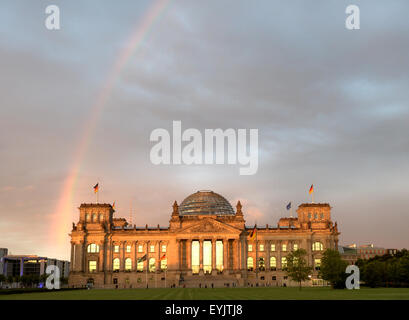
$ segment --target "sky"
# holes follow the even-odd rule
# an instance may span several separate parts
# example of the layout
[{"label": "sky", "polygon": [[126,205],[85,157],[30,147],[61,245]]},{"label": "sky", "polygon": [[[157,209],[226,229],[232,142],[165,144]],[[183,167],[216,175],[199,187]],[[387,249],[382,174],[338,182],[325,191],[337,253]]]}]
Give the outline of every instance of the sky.
[{"label": "sky", "polygon": [[[241,199],[247,225],[276,225],[280,217],[289,216],[286,206],[291,200],[293,207],[311,200],[307,190],[313,183],[315,202],[331,203],[333,222],[337,221],[340,232],[340,244],[366,244],[399,249],[409,246],[409,64],[409,26],[407,1],[342,0],[292,1],[205,1],[171,0],[137,1],[2,0],[0,14],[0,247],[7,247],[12,254],[35,254],[69,260],[70,253],[69,234],[73,222],[78,222],[78,205],[97,201],[92,188],[98,181],[100,186],[99,202],[116,203],[115,217],[124,217],[137,225],[168,226],[174,200],[182,202],[185,197],[199,190],[210,189],[224,196],[234,205]],[[153,165],[149,156],[154,143],[150,141],[150,133],[159,127],[171,131],[173,121],[181,121],[183,129],[259,129],[259,166],[256,174],[247,176],[239,175],[239,165]],[[361,15],[361,30],[345,29],[345,10],[348,4],[358,4]],[[61,30],[47,30],[45,8],[51,4],[59,5]]]}]

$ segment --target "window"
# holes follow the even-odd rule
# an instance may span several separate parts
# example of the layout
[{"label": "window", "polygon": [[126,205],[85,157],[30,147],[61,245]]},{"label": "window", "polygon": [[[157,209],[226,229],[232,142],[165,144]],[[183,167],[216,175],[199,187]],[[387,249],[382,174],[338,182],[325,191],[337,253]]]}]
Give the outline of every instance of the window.
[{"label": "window", "polygon": [[86,216],[86,221],[90,221],[90,214],[87,213]]},{"label": "window", "polygon": [[100,222],[103,222],[104,219],[103,214],[100,214],[99,218]]},{"label": "window", "polygon": [[150,246],[150,251],[151,253],[155,252],[155,246],[153,245]]},{"label": "window", "polygon": [[276,263],[277,263],[276,261],[276,257],[270,257],[270,270],[275,271],[277,266]]},{"label": "window", "polygon": [[131,252],[131,245],[127,245],[126,248],[126,252],[129,253]]},{"label": "window", "polygon": [[97,262],[95,261],[89,261],[89,270],[90,274],[92,272],[96,272],[97,270]]},{"label": "window", "polygon": [[276,280],[276,276],[272,276],[272,280],[275,281]]},{"label": "window", "polygon": [[137,270],[138,272],[142,272],[144,267],[144,261],[138,261],[137,264]]},{"label": "window", "polygon": [[314,219],[317,220],[318,218],[318,214],[316,213],[314,213]]},{"label": "window", "polygon": [[250,271],[252,271],[254,267],[253,264],[253,259],[252,257],[248,257],[247,262],[247,269]]},{"label": "window", "polygon": [[143,245],[139,245],[138,248],[138,252],[141,253],[143,252]]},{"label": "window", "polygon": [[132,262],[131,258],[127,258],[125,261],[125,270],[130,271],[132,270]]},{"label": "window", "polygon": [[113,261],[113,271],[119,271],[120,267],[120,260],[119,258],[115,258]]},{"label": "window", "polygon": [[321,242],[314,242],[312,248],[313,251],[321,251],[323,250],[323,246]]},{"label": "window", "polygon": [[99,246],[95,244],[89,244],[87,248],[87,252],[90,253],[98,253],[99,251]]},{"label": "window", "polygon": [[260,251],[264,251],[264,244],[260,244],[260,248],[259,246]]},{"label": "window", "polygon": [[248,252],[252,252],[252,246],[250,243],[248,246]]},{"label": "window", "polygon": [[308,213],[308,218],[311,219],[311,213]]},{"label": "window", "polygon": [[321,263],[321,259],[314,259],[315,270],[320,270]]},{"label": "window", "polygon": [[295,251],[298,250],[298,244],[294,244],[293,247],[294,252]]},{"label": "window", "polygon": [[271,251],[274,251],[272,252],[276,251],[276,247],[275,244],[271,244]]},{"label": "window", "polygon": [[259,265],[258,267],[260,271],[264,271],[265,269],[265,261],[264,257],[260,257],[259,260]]},{"label": "window", "polygon": [[155,272],[156,270],[156,266],[155,262],[156,262],[155,258],[150,258],[149,261],[149,272]]},{"label": "window", "polygon": [[93,222],[97,222],[97,214],[93,214]]},{"label": "window", "polygon": [[286,269],[287,267],[287,259],[286,257],[282,257],[281,262],[281,267],[282,269]]},{"label": "window", "polygon": [[282,244],[282,250],[283,252],[287,251],[287,245],[286,244]]},{"label": "window", "polygon": [[320,215],[321,220],[322,219],[324,219],[324,214],[322,212]]},{"label": "window", "polygon": [[167,249],[166,245],[162,245],[162,253],[166,253],[166,249]]},{"label": "window", "polygon": [[162,259],[161,262],[161,266],[160,264],[161,270],[166,270],[167,268],[167,259]]},{"label": "window", "polygon": [[114,251],[115,253],[119,253],[119,245],[114,245]]}]

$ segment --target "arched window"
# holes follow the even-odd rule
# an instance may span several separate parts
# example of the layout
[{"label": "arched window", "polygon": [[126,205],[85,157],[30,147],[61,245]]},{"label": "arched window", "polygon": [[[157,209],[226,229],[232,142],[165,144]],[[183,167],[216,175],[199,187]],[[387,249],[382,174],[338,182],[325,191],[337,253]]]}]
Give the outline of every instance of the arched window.
[{"label": "arched window", "polygon": [[282,269],[286,269],[287,267],[287,259],[286,257],[282,257],[281,262],[281,267]]},{"label": "arched window", "polygon": [[162,259],[161,262],[161,270],[166,270],[167,268],[167,259]]},{"label": "arched window", "polygon": [[270,258],[270,268],[272,271],[276,270],[277,264],[276,259],[277,258],[273,256],[271,257]]},{"label": "arched window", "polygon": [[312,248],[313,251],[322,251],[323,249],[323,244],[320,242],[317,241],[313,243]]},{"label": "arched window", "polygon": [[115,258],[113,261],[113,271],[119,271],[120,267],[120,260],[119,258]]},{"label": "arched window", "polygon": [[89,244],[87,248],[87,252],[90,253],[98,253],[99,251],[99,245],[93,244]]},{"label": "arched window", "polygon": [[283,252],[287,251],[287,245],[286,244],[282,244],[282,250]]},{"label": "arched window", "polygon": [[127,258],[125,261],[125,270],[130,271],[132,270],[132,262],[131,258]]},{"label": "arched window", "polygon": [[258,266],[260,271],[264,271],[265,269],[265,261],[264,257],[260,257],[259,260],[259,266]]},{"label": "arched window", "polygon": [[100,214],[99,217],[99,221],[102,222],[103,222],[104,218],[103,214]]},{"label": "arched window", "polygon": [[137,266],[137,271],[139,272],[143,272],[144,266],[144,261],[139,261],[138,259]]},{"label": "arched window", "polygon": [[156,265],[155,261],[156,262],[155,258],[150,258],[149,261],[149,272],[155,272],[156,270]]},{"label": "arched window", "polygon": [[247,262],[247,269],[250,271],[252,271],[254,267],[253,263],[253,259],[252,257],[248,257]]},{"label": "arched window", "polygon": [[295,243],[293,246],[293,250],[296,251],[298,250],[298,244]]},{"label": "arched window", "polygon": [[88,212],[86,215],[86,221],[90,221],[90,215]]},{"label": "arched window", "polygon": [[97,222],[97,214],[93,214],[93,219],[92,217],[93,221],[93,222]]}]

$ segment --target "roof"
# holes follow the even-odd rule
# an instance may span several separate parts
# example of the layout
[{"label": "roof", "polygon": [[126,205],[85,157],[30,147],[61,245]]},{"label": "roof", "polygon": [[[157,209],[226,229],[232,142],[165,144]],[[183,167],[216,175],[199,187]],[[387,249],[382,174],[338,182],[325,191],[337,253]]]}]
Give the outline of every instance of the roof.
[{"label": "roof", "polygon": [[190,195],[186,198],[183,201],[179,207],[179,214],[183,216],[184,215],[236,215],[230,203],[222,196],[212,191],[208,190],[203,190]]},{"label": "roof", "polygon": [[327,203],[304,203],[300,205],[299,204],[299,208],[306,207],[329,207],[331,206]]}]

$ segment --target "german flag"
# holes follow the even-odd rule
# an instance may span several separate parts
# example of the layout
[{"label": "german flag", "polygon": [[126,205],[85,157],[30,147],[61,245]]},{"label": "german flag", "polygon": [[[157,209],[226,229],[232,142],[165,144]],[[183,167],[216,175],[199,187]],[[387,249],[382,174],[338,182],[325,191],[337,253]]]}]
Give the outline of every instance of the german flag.
[{"label": "german flag", "polygon": [[163,254],[160,259],[161,262],[163,260],[166,259],[166,254]]},{"label": "german flag", "polygon": [[254,229],[251,231],[250,236],[250,240],[254,240],[256,236],[257,231],[255,226]]},{"label": "german flag", "polygon": [[312,194],[314,190],[313,185],[314,184],[312,184],[309,190],[309,194]]},{"label": "german flag", "polygon": [[94,193],[97,193],[99,189],[99,183],[98,183],[93,187],[94,189]]},{"label": "german flag", "polygon": [[146,254],[142,257],[137,259],[138,264],[139,263],[147,260]]}]

